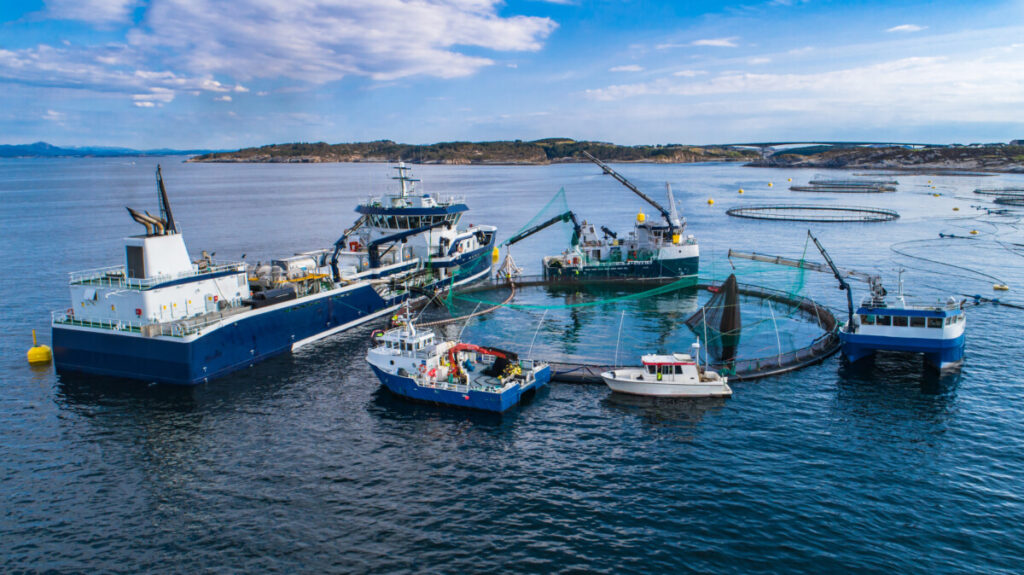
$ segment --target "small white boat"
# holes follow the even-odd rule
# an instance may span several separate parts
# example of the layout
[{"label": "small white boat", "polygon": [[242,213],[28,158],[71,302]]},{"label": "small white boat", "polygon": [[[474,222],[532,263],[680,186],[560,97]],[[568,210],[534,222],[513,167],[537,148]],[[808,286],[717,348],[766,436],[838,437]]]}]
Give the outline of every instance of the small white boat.
[{"label": "small white boat", "polygon": [[[695,351],[693,357],[688,354],[646,355],[642,356],[642,367],[621,368],[602,373],[601,377],[613,392],[635,395],[661,397],[729,397],[733,393],[727,383],[727,379],[714,372],[703,369],[694,358],[700,357]],[[694,349],[699,351],[699,344],[694,344]]]}]

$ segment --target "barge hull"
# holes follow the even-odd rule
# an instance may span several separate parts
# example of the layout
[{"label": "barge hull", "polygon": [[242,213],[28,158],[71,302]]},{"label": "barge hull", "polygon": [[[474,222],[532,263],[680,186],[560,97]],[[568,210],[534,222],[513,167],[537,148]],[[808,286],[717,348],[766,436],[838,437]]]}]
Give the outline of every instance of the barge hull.
[{"label": "barge hull", "polygon": [[[386,300],[380,297],[369,283],[354,288],[338,290],[239,314],[197,335],[182,337],[145,337],[141,334],[73,325],[53,324],[52,337],[55,365],[58,372],[80,372],[154,382],[182,385],[196,385],[250,366],[308,343],[386,315],[399,308],[409,296],[405,294]],[[455,282],[456,286],[479,280],[490,273],[490,256],[485,254],[466,266],[466,279]],[[426,287],[440,292],[449,287],[448,281],[439,281]]]}]

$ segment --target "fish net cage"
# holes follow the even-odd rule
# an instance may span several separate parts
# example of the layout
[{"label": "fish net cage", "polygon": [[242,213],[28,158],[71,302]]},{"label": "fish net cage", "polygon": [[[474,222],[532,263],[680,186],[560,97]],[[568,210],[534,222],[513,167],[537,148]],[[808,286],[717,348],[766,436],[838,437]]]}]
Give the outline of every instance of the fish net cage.
[{"label": "fish net cage", "polygon": [[1024,188],[1007,187],[1005,188],[981,188],[973,190],[975,194],[991,196],[995,196],[1019,198],[1024,198]]},{"label": "fish net cage", "polygon": [[803,186],[797,185],[789,187],[790,191],[805,192],[836,193],[879,193],[896,192],[896,187],[885,185],[850,186],[840,185],[815,185]]},{"label": "fish net cage", "polygon": [[1003,205],[1016,206],[1024,206],[1024,195],[1018,197],[998,197],[994,199],[995,203]]},{"label": "fish net cage", "polygon": [[883,222],[896,220],[900,217],[897,211],[891,209],[868,207],[812,205],[756,205],[728,209],[726,213],[731,216],[750,219],[831,223]]},{"label": "fish net cage", "polygon": [[831,186],[856,187],[866,187],[889,186],[899,185],[897,180],[880,180],[876,179],[868,180],[859,180],[825,179],[818,178],[808,181],[809,185]]},{"label": "fish net cage", "polygon": [[[738,381],[789,372],[821,361],[837,351],[839,344],[835,332],[838,323],[832,310],[803,295],[806,271],[759,262],[737,261],[726,267],[710,265],[696,287],[691,279],[657,284],[639,281],[590,283],[550,281],[540,276],[522,276],[516,280],[514,293],[503,280],[495,279],[461,288],[443,302],[447,309],[434,308],[430,314],[444,314],[457,320],[444,326],[445,337],[460,337],[478,344],[502,346],[551,363],[555,380],[576,383],[601,383],[600,373],[619,366],[638,364],[641,354],[688,352],[693,341],[701,341],[701,362],[707,361],[711,369]],[[494,312],[470,317],[476,312],[493,308]]]}]

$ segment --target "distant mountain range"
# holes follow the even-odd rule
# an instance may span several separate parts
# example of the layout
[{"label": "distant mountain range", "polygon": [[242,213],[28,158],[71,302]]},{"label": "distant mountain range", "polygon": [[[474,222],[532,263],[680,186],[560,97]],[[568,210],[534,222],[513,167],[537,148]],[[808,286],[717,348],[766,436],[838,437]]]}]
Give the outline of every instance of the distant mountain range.
[{"label": "distant mountain range", "polygon": [[196,155],[212,153],[212,150],[183,150],[165,149],[137,150],[128,148],[91,146],[83,147],[62,147],[54,146],[45,142],[37,142],[32,144],[16,145],[0,145],[0,158],[31,157],[110,157],[182,155]]}]

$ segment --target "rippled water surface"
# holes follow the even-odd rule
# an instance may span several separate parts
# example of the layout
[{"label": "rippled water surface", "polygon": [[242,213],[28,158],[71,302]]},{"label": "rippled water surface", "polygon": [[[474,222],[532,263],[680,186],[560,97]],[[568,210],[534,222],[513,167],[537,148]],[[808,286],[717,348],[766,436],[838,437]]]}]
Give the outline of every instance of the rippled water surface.
[{"label": "rippled water surface", "polygon": [[[500,417],[405,403],[383,391],[363,361],[370,325],[192,389],[56,374],[24,363],[33,327],[48,344],[48,311],[67,307],[66,272],[118,263],[123,256],[122,237],[138,232],[122,206],[154,209],[153,160],[78,160],[0,160],[0,241],[3,248],[0,419],[0,551],[5,571],[126,572],[499,572],[916,572],[1020,573],[1024,560],[1024,404],[1019,373],[1024,361],[1022,310],[990,305],[969,309],[967,359],[961,372],[942,376],[925,370],[919,357],[888,355],[850,366],[839,355],[794,374],[734,385],[731,400],[646,402],[612,396],[604,386],[555,384],[522,407]],[[925,298],[978,293],[991,297],[996,280],[1015,288],[998,296],[1024,304],[1024,240],[1017,212],[996,216],[972,207],[991,203],[970,193],[975,187],[1021,186],[1021,176],[967,177],[899,174],[899,193],[853,197],[789,192],[787,177],[800,184],[823,172],[754,169],[728,165],[623,165],[620,171],[654,194],[669,180],[702,247],[701,275],[720,278],[732,271],[724,253],[730,248],[798,257],[804,253],[806,225],[731,219],[724,209],[745,203],[823,202],[896,208],[903,217],[894,223],[812,226],[840,266],[882,273],[893,286],[896,266],[906,268],[907,291]],[[391,185],[386,165],[196,165],[162,160],[174,209],[191,251],[216,250],[218,259],[260,259],[329,245],[353,221],[356,202]],[[415,167],[427,190],[467,195],[471,221],[497,224],[505,238],[527,221],[564,185],[570,204],[581,216],[623,230],[643,205],[591,165],[539,167]],[[646,348],[685,349],[691,336],[677,324],[704,294],[683,293],[648,302],[553,311],[542,325],[535,354],[611,359],[623,308],[632,327],[622,338],[630,355]],[[529,344],[543,312],[503,310],[466,328],[466,337],[498,337]],[[540,256],[560,247],[565,235],[555,230],[514,248],[517,262],[536,274]],[[828,275],[807,273],[802,293],[842,310],[844,298]],[[534,291],[521,300],[562,306],[586,295]],[[744,280],[782,288],[794,285],[792,272],[750,275]],[[783,325],[779,338],[802,338],[802,328]],[[777,344],[774,335],[755,344],[760,349]]]}]

